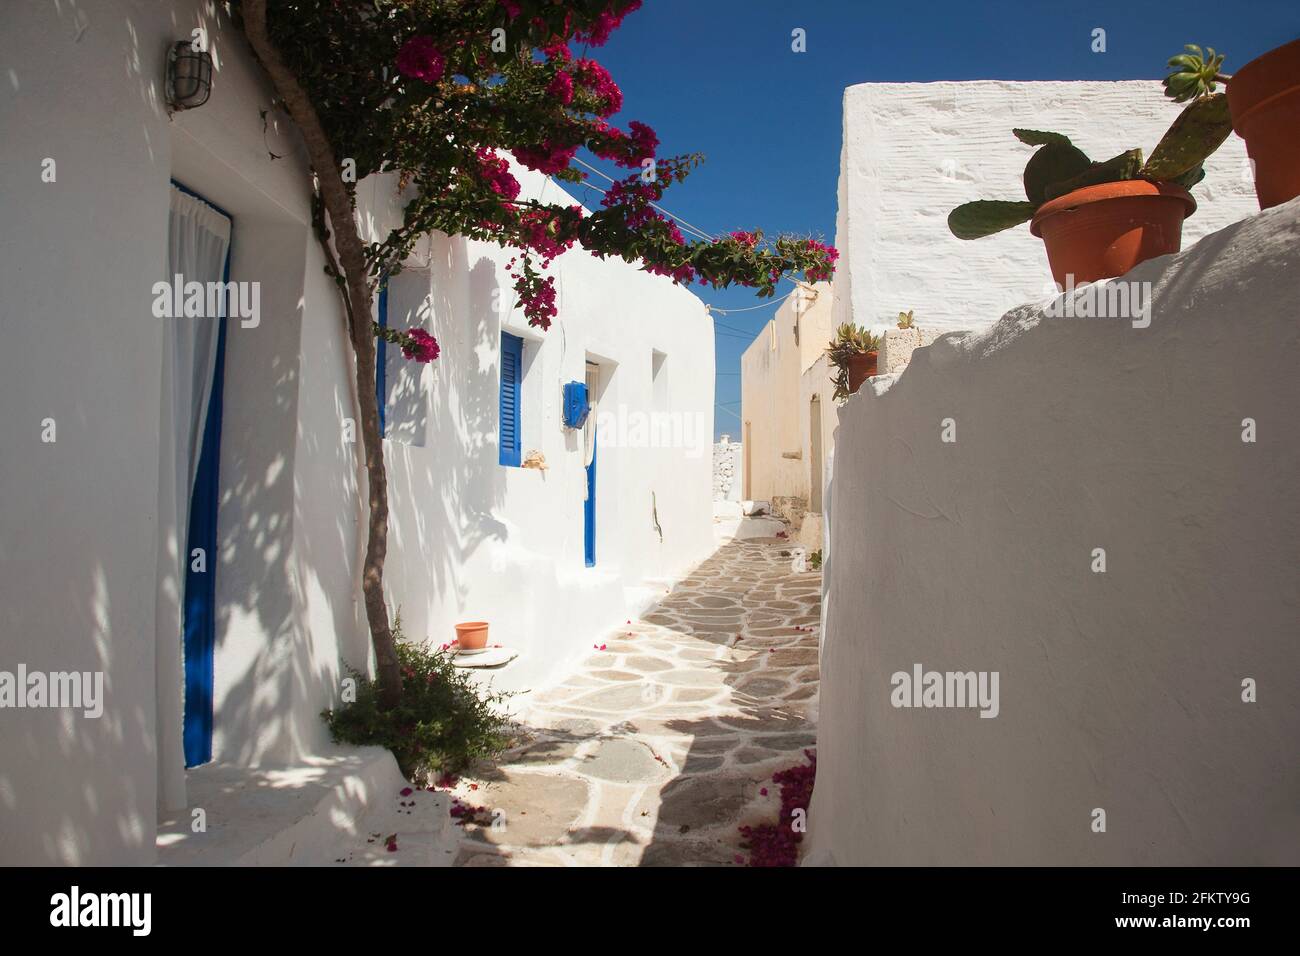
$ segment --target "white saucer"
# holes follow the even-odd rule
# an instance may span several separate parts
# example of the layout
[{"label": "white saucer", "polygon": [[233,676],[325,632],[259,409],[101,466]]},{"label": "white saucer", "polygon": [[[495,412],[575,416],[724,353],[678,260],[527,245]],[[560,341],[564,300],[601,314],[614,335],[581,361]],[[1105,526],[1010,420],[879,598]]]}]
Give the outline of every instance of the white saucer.
[{"label": "white saucer", "polygon": [[515,659],[520,654],[517,650],[506,647],[487,647],[480,650],[465,652],[459,652],[453,655],[452,662],[454,666],[465,668],[486,668],[504,665]]},{"label": "white saucer", "polygon": [[452,648],[454,654],[458,656],[467,655],[474,655],[481,654],[493,648],[486,646],[485,647],[472,649],[455,647]]}]

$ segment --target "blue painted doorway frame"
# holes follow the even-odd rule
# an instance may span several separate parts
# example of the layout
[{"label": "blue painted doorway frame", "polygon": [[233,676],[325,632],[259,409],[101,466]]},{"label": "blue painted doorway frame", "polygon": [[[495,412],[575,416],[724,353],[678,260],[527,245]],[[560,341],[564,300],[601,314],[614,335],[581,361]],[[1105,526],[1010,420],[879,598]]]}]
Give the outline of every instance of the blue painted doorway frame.
[{"label": "blue painted doorway frame", "polygon": [[[212,761],[213,705],[216,604],[215,590],[220,452],[223,414],[224,374],[228,311],[224,301],[218,328],[218,337],[212,386],[205,420],[195,481],[191,497],[185,556],[186,562],[182,633],[184,672],[183,743],[186,767],[191,768]],[[233,216],[201,195],[173,180],[175,187],[201,201],[231,222],[231,234],[223,269],[223,283],[229,283],[234,231]],[[192,556],[195,548],[203,548],[205,571],[194,571]]]},{"label": "blue painted doorway frame", "polygon": [[[586,567],[594,567],[596,563],[596,488],[598,449],[597,442],[598,434],[595,417],[590,417],[589,424],[592,430],[592,459],[586,470],[587,494],[584,503],[584,555]],[[599,384],[599,366],[589,362],[586,367],[587,402],[593,404]]]}]

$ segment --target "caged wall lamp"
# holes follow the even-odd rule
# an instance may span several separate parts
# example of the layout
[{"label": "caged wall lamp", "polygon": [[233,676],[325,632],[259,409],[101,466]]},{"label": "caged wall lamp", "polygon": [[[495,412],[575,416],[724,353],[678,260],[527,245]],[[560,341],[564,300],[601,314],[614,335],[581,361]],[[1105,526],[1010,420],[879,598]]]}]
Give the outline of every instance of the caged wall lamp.
[{"label": "caged wall lamp", "polygon": [[206,103],[211,93],[213,61],[207,49],[197,49],[198,44],[190,40],[182,40],[174,44],[169,50],[166,67],[165,92],[167,103],[173,112],[196,108]]}]

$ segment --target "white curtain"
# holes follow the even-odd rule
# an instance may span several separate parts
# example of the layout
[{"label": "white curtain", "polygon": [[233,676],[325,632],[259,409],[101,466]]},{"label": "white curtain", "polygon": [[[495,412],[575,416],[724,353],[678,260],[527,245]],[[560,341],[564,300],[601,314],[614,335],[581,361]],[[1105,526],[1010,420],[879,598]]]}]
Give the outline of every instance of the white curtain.
[{"label": "white curtain", "polygon": [[[161,810],[176,810],[186,805],[183,742],[183,665],[181,648],[185,573],[189,558],[186,548],[190,502],[197,470],[208,403],[214,379],[220,318],[206,315],[200,318],[179,316],[163,320],[162,405],[160,422],[159,589],[156,615],[157,637],[157,682],[158,800]],[[223,281],[231,234],[230,220],[203,202],[172,186],[170,198],[166,282],[206,283]],[[215,555],[207,555],[209,570],[214,567]]]}]

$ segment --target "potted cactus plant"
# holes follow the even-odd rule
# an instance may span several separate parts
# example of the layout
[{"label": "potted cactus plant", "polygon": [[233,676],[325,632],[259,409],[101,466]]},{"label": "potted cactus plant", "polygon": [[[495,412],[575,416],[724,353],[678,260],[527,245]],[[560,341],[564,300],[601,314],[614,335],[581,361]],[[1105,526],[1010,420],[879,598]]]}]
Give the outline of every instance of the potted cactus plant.
[{"label": "potted cactus plant", "polygon": [[880,338],[869,331],[845,322],[837,328],[835,336],[826,349],[829,360],[836,371],[832,378],[834,385],[834,400],[843,401],[851,394],[855,393],[867,378],[877,373]]},{"label": "potted cactus plant", "polygon": [[1225,84],[1229,115],[1219,122],[1239,133],[1254,164],[1254,183],[1261,210],[1273,207],[1300,195],[1300,38],[1250,61],[1233,75],[1222,73],[1223,55],[1191,44],[1167,62],[1171,71],[1164,81],[1166,95],[1178,102],[1198,102],[1224,95],[1216,92],[1216,84]]},{"label": "potted cactus plant", "polygon": [[1182,221],[1197,208],[1187,189],[1204,177],[1203,164],[1229,134],[1227,101],[1223,93],[1198,98],[1180,113],[1145,162],[1141,149],[1131,149],[1103,162],[1094,162],[1062,133],[1021,129],[1012,130],[1020,141],[1036,148],[1023,173],[1026,201],[974,201],[954,208],[947,219],[950,230],[958,239],[976,239],[1029,221],[1031,233],[1044,241],[1053,276],[1062,287],[1070,274],[1077,284],[1121,275],[1146,259],[1180,250]]}]

